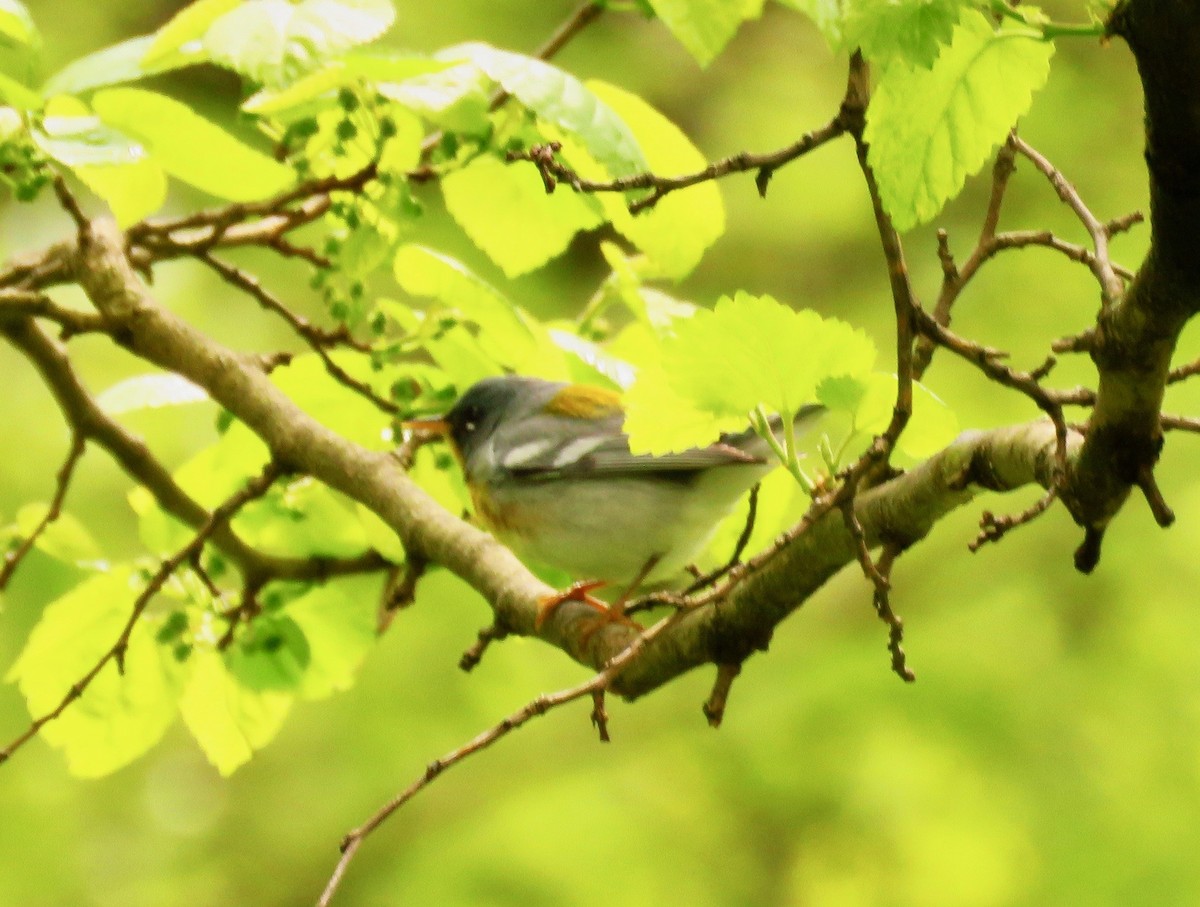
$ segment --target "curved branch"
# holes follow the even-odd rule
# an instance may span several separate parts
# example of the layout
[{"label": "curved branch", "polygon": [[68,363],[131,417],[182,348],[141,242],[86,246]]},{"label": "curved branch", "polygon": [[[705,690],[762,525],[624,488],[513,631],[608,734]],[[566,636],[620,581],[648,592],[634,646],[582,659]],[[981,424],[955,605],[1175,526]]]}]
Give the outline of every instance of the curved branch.
[{"label": "curved branch", "polygon": [[[146,487],[165,510],[180,521],[197,530],[208,523],[212,514],[182,488],[142,441],[133,435],[101,409],[74,370],[64,344],[48,336],[30,318],[0,326],[0,334],[30,360],[53,395],[67,422],[80,439],[93,441],[106,450],[129,476]],[[225,522],[214,527],[209,540],[235,563],[247,578],[259,581],[273,579],[317,580],[344,573],[362,572],[381,568],[386,563],[377,553],[371,552],[359,558],[347,559],[274,557],[247,545]]]},{"label": "curved branch", "polygon": [[[371,508],[396,529],[409,552],[449,568],[484,596],[503,625],[513,633],[534,636],[539,600],[553,592],[492,537],[448,513],[409,479],[392,455],[367,450],[333,433],[300,410],[255,364],[199,333],[155,302],[123,256],[121,237],[112,224],[98,221],[84,255],[79,279],[98,309],[124,330],[130,350],[199,384],[264,440],[278,462],[312,475]],[[692,609],[648,645],[622,672],[612,689],[627,698],[646,694],[687,670],[706,663],[735,664],[765,645],[774,627],[844,565],[856,560],[856,546],[839,509],[826,507],[795,532],[787,544]],[[1033,482],[1049,485],[1054,470],[1055,430],[1049,422],[1039,422],[990,432],[967,434],[916,469],[855,495],[854,509],[867,544],[909,544],[923,537],[942,515],[970,500],[979,489],[1007,490]],[[555,611],[536,634],[579,661],[600,669],[630,645],[638,631],[614,621],[596,632],[589,607],[570,602]],[[1081,439],[1072,434],[1068,448],[1072,457]]]},{"label": "curved branch", "polygon": [[1122,0],[1109,18],[1108,31],[1125,39],[1135,56],[1144,91],[1146,114],[1146,158],[1149,166],[1151,209],[1151,249],[1126,293],[1102,310],[1088,346],[1100,373],[1095,402],[1078,462],[1062,489],[1062,498],[1077,521],[1087,529],[1090,543],[1076,560],[1081,569],[1090,570],[1099,554],[1099,538],[1135,486],[1146,487],[1145,477],[1156,464],[1163,440],[1160,411],[1176,342],[1186,322],[1200,310],[1200,258],[1195,253],[1195,238],[1200,232],[1200,175],[1194,163],[1200,159],[1200,84],[1195,77],[1194,61],[1200,52],[1200,13],[1195,4],[1171,0]]}]

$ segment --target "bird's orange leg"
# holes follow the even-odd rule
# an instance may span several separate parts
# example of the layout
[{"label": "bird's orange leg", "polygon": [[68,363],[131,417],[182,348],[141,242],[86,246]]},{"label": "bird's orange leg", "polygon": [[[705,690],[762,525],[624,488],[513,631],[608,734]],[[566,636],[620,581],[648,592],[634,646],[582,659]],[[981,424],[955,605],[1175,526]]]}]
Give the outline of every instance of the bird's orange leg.
[{"label": "bird's orange leg", "polygon": [[581,641],[585,644],[592,635],[606,624],[612,622],[623,623],[641,630],[642,626],[624,614],[626,603],[662,558],[657,554],[650,557],[613,605],[609,605],[593,596],[589,593],[607,584],[603,581],[582,581],[573,583],[568,589],[540,600],[534,630],[539,630],[556,608],[569,601],[578,601],[596,609],[600,618],[582,632]]},{"label": "bird's orange leg", "polygon": [[607,583],[601,580],[577,581],[565,590],[556,593],[539,599],[537,611],[535,618],[535,631],[540,631],[546,620],[562,605],[572,600],[586,604],[604,614],[608,614],[610,610],[608,604],[589,594],[594,590],[604,587]]}]

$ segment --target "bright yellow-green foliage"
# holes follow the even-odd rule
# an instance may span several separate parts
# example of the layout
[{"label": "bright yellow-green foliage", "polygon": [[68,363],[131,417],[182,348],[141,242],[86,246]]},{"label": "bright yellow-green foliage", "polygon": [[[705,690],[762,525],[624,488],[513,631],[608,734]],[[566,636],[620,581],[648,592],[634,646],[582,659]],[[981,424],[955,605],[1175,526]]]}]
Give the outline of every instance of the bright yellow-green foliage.
[{"label": "bright yellow-green foliage", "polygon": [[[845,87],[845,50],[859,42],[876,69],[871,157],[920,297],[931,306],[943,279],[932,228],[945,227],[960,259],[977,233],[987,185],[970,180],[1019,114],[1025,134],[1077,180],[1103,218],[1146,205],[1136,78],[1123,48],[1060,42],[1054,62],[1035,25],[994,28],[976,4],[946,0],[790,0],[786,3],[618,0],[550,65],[527,56],[577,4],[563,1],[380,0],[206,0],[192,4],[77,2],[0,0],[0,91],[34,152],[66,169],[88,213],[111,209],[122,223],[268,194],[288,184],[300,159],[315,177],[353,172],[378,153],[393,182],[335,197],[331,282],[312,290],[297,263],[237,258],[295,309],[379,343],[376,361],[338,350],[333,363],[407,413],[439,412],[472,380],[510,370],[624,390],[636,443],[666,450],[747,426],[750,411],[826,404],[829,447],[852,457],[890,420],[896,369],[889,281],[851,145],[843,139],[776,173],[761,200],[749,174],[671,194],[637,217],[626,208],[640,193],[577,194],[563,181],[549,195],[533,163],[505,163],[505,152],[559,140],[558,161],[596,182],[646,169],[677,176],[730,153],[778,149],[833,117]],[[1161,536],[1136,512],[1113,529],[1101,570],[1086,580],[1070,567],[1075,531],[1058,512],[970,558],[979,510],[1017,511],[1031,501],[989,498],[951,518],[899,561],[892,581],[917,685],[896,681],[862,575],[847,570],[775,633],[770,652],[747,662],[719,734],[698,713],[712,677],[689,675],[633,707],[610,701],[612,745],[598,746],[582,705],[540,722],[439,782],[364,847],[340,895],[346,904],[821,905],[856,907],[1197,904],[1200,878],[1191,842],[1200,819],[1200,719],[1194,702],[1199,491],[1189,442],[1171,437],[1158,476],[1181,522]],[[187,570],[165,587],[131,634],[124,677],[109,663],[80,700],[0,770],[0,905],[309,904],[335,861],[338,838],[442,755],[540,693],[579,681],[581,670],[543,645],[508,639],[467,676],[456,661],[491,616],[469,587],[435,567],[385,636],[377,638],[378,579],[270,585],[259,620],[224,653],[212,594]],[[146,574],[192,535],[91,449],[65,506],[4,597],[0,630],[0,746],[55,704],[118,636]],[[210,402],[113,350],[87,359],[84,380],[204,506],[214,507],[263,466],[266,448]],[[994,262],[958,306],[955,325],[1031,366],[1051,339],[1077,328],[1097,306],[1086,272],[1033,249]],[[4,455],[0,460],[0,531],[25,535],[45,515],[68,436],[28,362],[2,343]],[[233,524],[245,539],[275,554],[342,556],[370,547],[397,564],[404,551],[380,519],[316,483],[301,479],[249,506]],[[1038,418],[1035,408],[941,354],[923,380],[897,462],[906,468],[958,431]],[[198,328],[250,353],[296,345],[277,320],[191,263],[159,268],[153,293]],[[334,381],[313,352],[273,371],[274,382],[320,421],[373,450],[392,445],[390,418]],[[1050,188],[1022,166],[1004,208],[1004,227],[1050,229],[1081,241]],[[71,235],[73,225],[53,206],[3,204],[3,256]],[[751,552],[799,517],[810,500],[784,469],[764,483]],[[445,451],[423,448],[412,475],[454,514],[470,503]],[[723,563],[744,526],[744,509],[720,527],[702,567]],[[1087,357],[1068,358],[1053,376],[1064,388],[1093,378]],[[1114,257],[1136,267],[1147,234],[1116,237]],[[1055,0],[1046,9],[1057,21],[1084,19],[1083,2]],[[1167,409],[1196,411],[1196,390],[1172,387]],[[183,66],[205,58],[229,72],[210,80]],[[827,468],[812,447],[798,461],[807,473]],[[427,159],[437,172],[426,180],[402,178]],[[496,90],[515,97],[491,112]]]}]

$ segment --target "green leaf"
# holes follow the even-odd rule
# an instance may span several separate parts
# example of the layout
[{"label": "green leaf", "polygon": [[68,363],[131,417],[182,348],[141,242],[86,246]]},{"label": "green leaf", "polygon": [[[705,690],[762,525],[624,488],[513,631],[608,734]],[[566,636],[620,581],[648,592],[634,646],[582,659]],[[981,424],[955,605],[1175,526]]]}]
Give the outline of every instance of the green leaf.
[{"label": "green leaf", "polygon": [[30,111],[40,110],[42,104],[42,99],[40,95],[9,76],[0,73],[0,100],[19,109]]},{"label": "green leaf", "polygon": [[[480,350],[495,363],[522,373],[550,378],[564,377],[562,357],[539,323],[459,262],[423,246],[408,244],[398,248],[394,261],[394,271],[397,283],[412,296],[434,298],[479,327]],[[492,367],[485,374],[497,374],[499,369]]]},{"label": "green leaf", "polygon": [[161,207],[167,196],[167,180],[162,168],[150,159],[142,159],[123,164],[105,165],[77,165],[71,169],[79,179],[108,204],[119,226],[124,228],[141,220]]},{"label": "green leaf", "polygon": [[260,90],[241,105],[243,110],[260,115],[277,114],[309,103],[321,97],[362,81],[383,93],[382,88],[386,85],[390,91],[414,77],[442,72],[449,68],[449,64],[424,57],[410,56],[349,55],[342,59],[332,61],[319,70],[301,78],[284,88]]},{"label": "green leaf", "polygon": [[818,383],[834,375],[866,375],[875,359],[874,345],[866,335],[835,319],[823,319],[813,311],[793,311],[768,296],[757,297],[738,292],[734,298],[721,298],[712,311],[698,310],[693,317],[676,325],[675,334],[662,340],[660,357],[635,363],[641,372],[626,397],[626,429],[635,450],[656,454],[710,443],[719,432],[745,429],[750,412],[760,405],[773,412],[792,413],[815,399]]},{"label": "green leaf", "polygon": [[[387,416],[372,403],[358,394],[351,392],[328,373],[323,362],[316,354],[308,353],[294,357],[286,367],[274,369],[271,380],[299,406],[327,427],[346,438],[373,449],[384,449],[389,445],[383,434],[387,424]],[[378,393],[384,388],[381,376],[372,370],[364,355],[340,349],[331,353],[329,358],[352,378],[374,388]]]},{"label": "green leaf", "polygon": [[485,155],[476,158],[464,167],[446,174],[440,182],[448,211],[476,245],[498,264],[507,276],[515,277],[539,267],[566,249],[576,232],[597,227],[604,222],[598,201],[572,192],[568,187],[548,195],[534,164],[523,161],[507,164],[494,157]]},{"label": "green leaf", "polygon": [[291,617],[268,614],[257,618],[237,640],[226,656],[227,664],[231,673],[243,687],[256,691],[271,690],[293,691],[298,687],[311,659],[309,643],[305,634]]},{"label": "green leaf", "polygon": [[618,390],[630,386],[636,378],[636,370],[628,363],[592,342],[568,330],[552,328],[548,331],[551,338],[559,347],[572,355],[567,364],[572,367],[571,379],[574,383],[609,385]]},{"label": "green leaf", "polygon": [[370,578],[359,577],[340,580],[315,588],[286,606],[283,613],[303,634],[309,644],[309,659],[298,686],[298,695],[306,699],[320,699],[350,688],[354,683],[356,672],[377,638],[376,627],[378,602],[380,597],[378,581]]},{"label": "green leaf", "polygon": [[442,506],[451,513],[459,514],[473,505],[460,470],[454,467],[452,455],[444,450],[434,450],[427,446],[418,451],[415,464],[408,475]]},{"label": "green leaf", "polygon": [[817,389],[817,400],[829,409],[854,414],[858,411],[867,391],[867,381],[865,376],[840,375],[827,378],[820,382]]},{"label": "green leaf", "polygon": [[351,504],[327,487],[313,479],[307,477],[291,481],[282,491],[276,491],[244,508],[233,521],[232,525],[248,542],[273,554],[296,557],[351,557],[361,553],[367,548],[366,536]]},{"label": "green leaf", "polygon": [[868,109],[865,137],[870,146],[869,160],[877,178],[884,204],[898,230],[906,230],[935,216],[962,187],[967,175],[976,171],[1031,103],[1032,93],[1045,82],[1054,45],[1027,31],[995,30],[983,14],[966,10],[949,47],[943,51],[930,71],[897,64],[887,68]]},{"label": "green leaf", "polygon": [[[67,512],[60,512],[59,516],[40,534],[35,544],[38,549],[63,562],[81,565],[93,565],[102,559],[103,553],[85,525]],[[25,538],[29,537],[47,514],[50,505],[39,503],[25,505],[17,512],[15,520],[19,534]]]},{"label": "green leaf", "polygon": [[488,81],[478,67],[471,63],[460,63],[438,72],[411,78],[399,83],[381,82],[376,85],[377,90],[386,97],[406,107],[444,129],[474,135],[484,134],[489,127],[488,112]]},{"label": "green leaf", "polygon": [[179,11],[153,35],[143,55],[142,65],[149,66],[166,62],[186,45],[200,40],[216,20],[241,4],[242,0],[197,0]]},{"label": "green leaf", "polygon": [[[671,194],[661,200],[651,209],[635,216],[629,213],[623,195],[610,193],[603,194],[602,203],[615,228],[645,253],[658,275],[678,279],[691,272],[711,245],[725,230],[725,215],[720,190],[715,182],[707,182]],[[639,97],[607,83],[591,80],[587,86],[626,123],[646,153],[647,169],[659,174],[683,174],[703,169],[708,162],[678,127]]]},{"label": "green leaf", "polygon": [[93,107],[104,121],[139,139],[168,173],[215,196],[235,201],[255,200],[277,193],[293,181],[294,175],[288,167],[242,143],[180,102],[155,92],[131,88],[116,88],[98,91],[92,100]]},{"label": "green leaf", "polygon": [[171,373],[152,373],[132,377],[116,383],[99,394],[96,401],[102,410],[112,415],[145,409],[176,406],[205,401],[210,399],[204,390],[181,376]]},{"label": "green leaf", "polygon": [[144,160],[147,154],[143,146],[92,116],[75,116],[46,115],[42,120],[41,127],[32,130],[33,140],[47,155],[71,168],[83,166],[126,165]]},{"label": "green leaf", "polygon": [[916,67],[930,68],[945,45],[949,44],[953,30],[964,4],[964,0],[855,0],[845,24],[845,44],[860,47],[867,59],[884,67],[896,60]]},{"label": "green leaf", "polygon": [[152,36],[142,36],[123,41],[71,62],[48,79],[42,87],[42,94],[48,98],[59,94],[80,95],[102,87],[138,80],[166,69],[147,65],[142,61],[153,41]]},{"label": "green leaf", "polygon": [[293,700],[291,695],[273,690],[257,691],[245,688],[226,667],[220,655],[214,649],[195,650],[189,661],[191,671],[180,701],[180,710],[186,725],[203,750],[207,758],[222,775],[229,775],[275,737],[282,726]]},{"label": "green leaf", "polygon": [[543,120],[560,127],[578,138],[593,156],[614,176],[628,175],[648,169],[642,150],[629,128],[613,110],[573,76],[543,61],[494,48],[483,43],[470,43],[448,49],[439,55],[442,59],[468,59]]},{"label": "green leaf", "polygon": [[[954,440],[959,431],[957,417],[941,399],[919,382],[913,382],[913,410],[908,423],[897,444],[901,452],[914,459],[924,459],[935,453]],[[890,423],[896,396],[897,380],[895,374],[873,373],[864,380],[864,392],[855,414],[855,426],[857,431],[870,435],[882,433]]]},{"label": "green leaf", "polygon": [[7,39],[17,44],[30,47],[40,44],[40,37],[33,20],[24,4],[18,0],[0,0],[0,39]]},{"label": "green leaf", "polygon": [[701,66],[705,66],[722,50],[744,21],[758,17],[762,12],[763,0],[650,0],[650,4],[658,16]]},{"label": "green leaf", "polygon": [[831,47],[836,49],[842,47],[842,32],[845,16],[844,6],[846,0],[778,0],[781,4],[797,10],[808,16],[816,25]]},{"label": "green leaf", "polygon": [[[112,660],[98,673],[77,701],[69,705],[59,717],[45,725],[39,733],[48,743],[63,750],[73,775],[99,778],[127,764],[156,744],[173,720],[179,695],[180,668],[170,652],[156,644],[155,636],[165,619],[147,614],[134,627],[125,656],[125,674],[120,674]],[[33,715],[40,716],[56,708],[73,684],[81,679],[116,642],[136,596],[129,567],[118,567],[89,578],[47,607],[6,679],[17,683]]]},{"label": "green leaf", "polygon": [[368,546],[395,564],[403,563],[406,559],[407,555],[397,532],[376,514],[360,503],[355,505],[355,510],[360,521]]},{"label": "green leaf", "polygon": [[283,0],[249,0],[212,23],[204,37],[204,45],[212,61],[229,67],[255,81],[275,88],[317,68],[328,59],[352,47],[373,41],[390,28],[396,14],[390,0],[304,0],[294,3]]}]

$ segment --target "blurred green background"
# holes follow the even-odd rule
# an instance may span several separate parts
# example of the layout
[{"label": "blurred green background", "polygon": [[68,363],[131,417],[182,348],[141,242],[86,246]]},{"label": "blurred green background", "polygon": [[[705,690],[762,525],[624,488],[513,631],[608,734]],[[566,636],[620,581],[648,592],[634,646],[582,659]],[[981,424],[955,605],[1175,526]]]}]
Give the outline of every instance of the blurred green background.
[{"label": "blurred green background", "polygon": [[[1194,832],[1200,824],[1200,697],[1197,533],[1200,511],[1194,440],[1171,436],[1164,451],[1160,482],[1180,521],[1163,533],[1136,499],[1112,528],[1096,575],[1082,578],[1070,566],[1079,533],[1060,510],[972,557],[966,550],[981,509],[1019,510],[1034,493],[980,501],[949,518],[896,567],[894,605],[904,617],[917,684],[906,687],[888,669],[885,639],[861,575],[848,569],[777,631],[769,654],[748,662],[718,733],[699,714],[712,672],[695,672],[634,706],[610,704],[612,744],[598,745],[584,703],[542,719],[451,772],[370,838],[353,864],[337,904],[704,905],[1192,905],[1200,902]],[[229,780],[221,780],[180,726],[142,760],[100,782],[71,779],[59,754],[37,740],[0,770],[0,905],[293,905],[313,902],[335,861],[339,837],[443,754],[541,692],[579,681],[586,673],[547,646],[520,640],[503,643],[468,677],[455,663],[489,615],[473,592],[437,573],[372,652],[352,693],[295,707],[280,737]],[[678,122],[709,157],[778,147],[826,121],[840,100],[845,67],[801,16],[772,6],[703,72],[659,25],[633,16],[606,16],[560,56],[564,67],[636,90]],[[843,140],[776,174],[763,201],[747,176],[723,182],[730,229],[677,295],[706,303],[735,288],[764,293],[866,326],[882,351],[891,348],[886,275],[851,147]],[[1126,48],[1067,41],[1021,132],[1070,176],[1102,219],[1146,206],[1139,86]],[[1019,367],[1039,363],[1052,338],[1084,328],[1099,302],[1086,270],[1034,249],[996,260],[961,301],[955,324],[968,335],[1012,351]],[[48,494],[68,437],[46,393],[22,358],[2,346],[0,518]],[[531,51],[574,6],[573,0],[445,0],[432,4],[401,1],[391,42],[423,50],[473,38]],[[32,0],[51,71],[73,57],[161,24],[179,4]],[[157,294],[198,325],[244,348],[276,348],[283,340],[273,321],[192,266],[177,263],[157,273]],[[513,284],[448,228],[434,239],[542,314],[578,311],[602,274],[594,242],[582,239],[563,262]],[[95,450],[87,455],[68,507],[95,528],[115,556],[138,551],[123,476]],[[1034,407],[941,354],[926,379],[971,428],[1036,418]],[[47,563],[31,558],[0,611],[0,670],[7,670],[56,585]],[[1042,178],[1020,165],[1004,213],[1003,226],[1051,228],[1076,241],[1084,236]],[[190,408],[129,418],[171,465],[212,437],[212,411]],[[3,255],[68,235],[70,224],[52,205],[0,209]],[[75,340],[78,365],[95,390],[143,369],[101,340]],[[979,180],[937,220],[963,257],[975,236],[988,186]],[[232,107],[237,86],[219,73],[187,73],[167,87],[212,110]],[[931,226],[906,238],[910,268],[923,298],[933,298],[940,276]],[[0,686],[0,738],[11,739],[29,720],[15,688]],[[273,287],[301,299],[304,273],[251,258]],[[1115,257],[1136,266],[1148,242],[1144,226],[1116,240]],[[1063,387],[1091,379],[1086,358],[1064,360],[1054,377]],[[1171,391],[1168,409],[1197,413],[1200,399],[1186,388]],[[1082,20],[1082,1],[1047,4],[1059,19]],[[1179,361],[1197,355],[1195,331],[1187,334]],[[198,201],[180,193],[171,203],[180,210]]]}]

